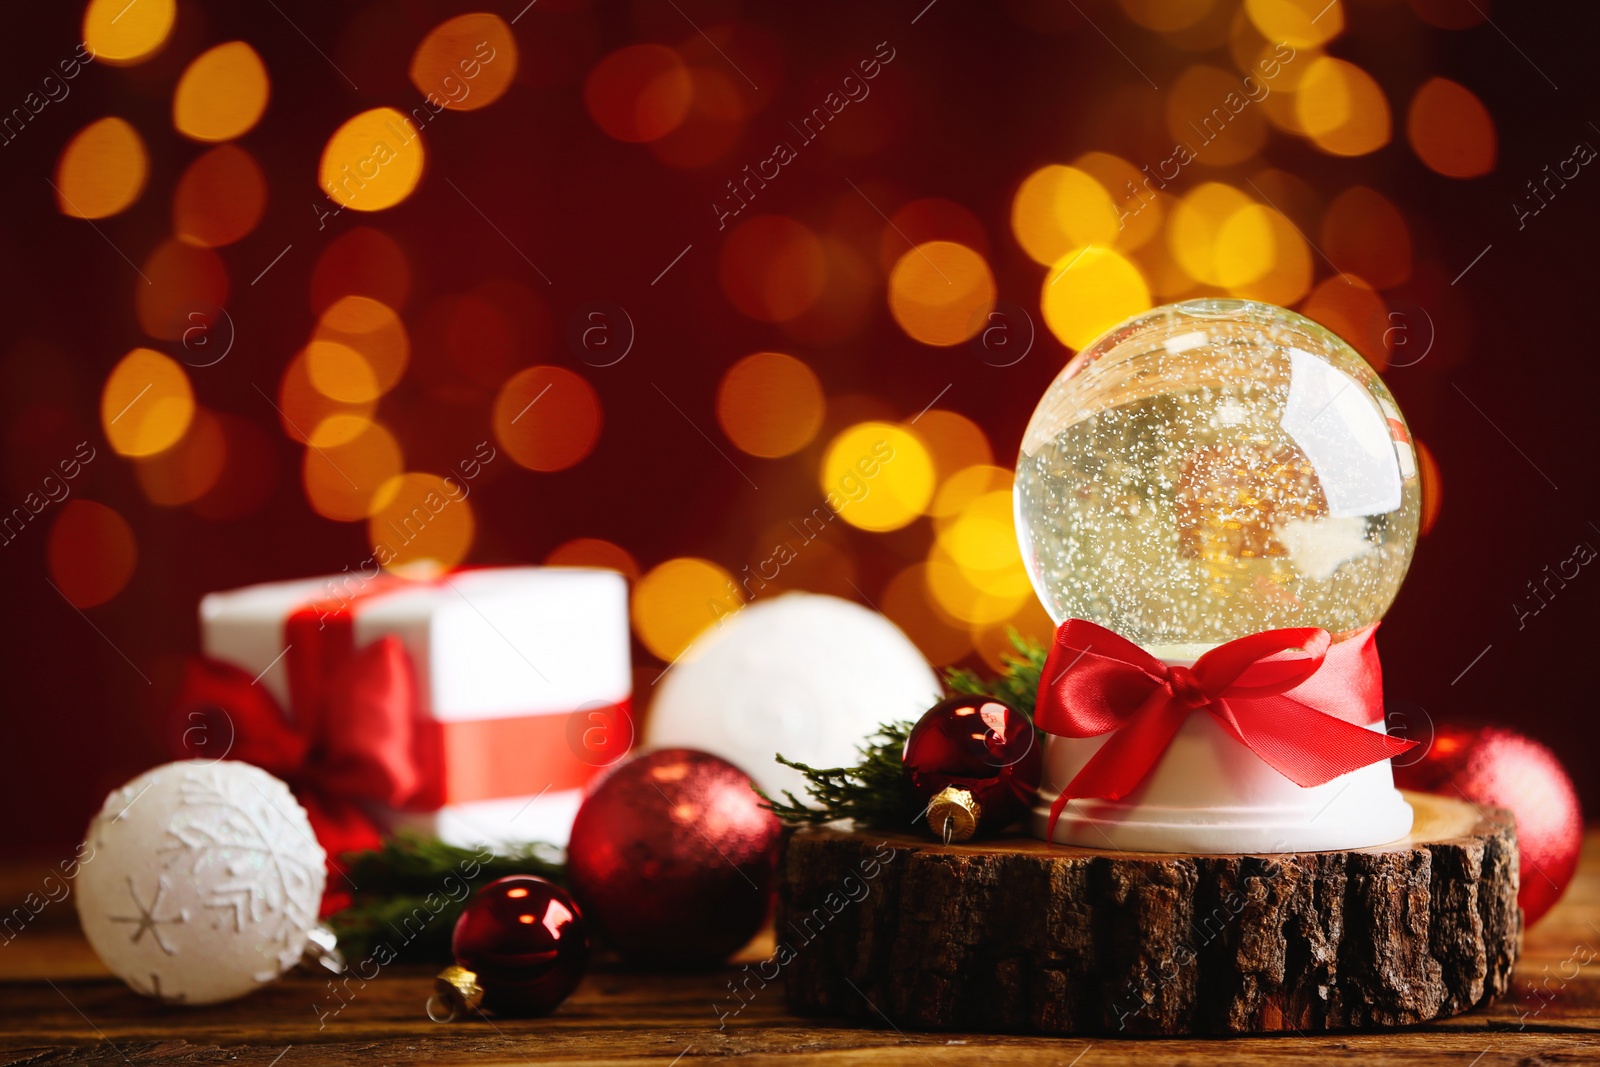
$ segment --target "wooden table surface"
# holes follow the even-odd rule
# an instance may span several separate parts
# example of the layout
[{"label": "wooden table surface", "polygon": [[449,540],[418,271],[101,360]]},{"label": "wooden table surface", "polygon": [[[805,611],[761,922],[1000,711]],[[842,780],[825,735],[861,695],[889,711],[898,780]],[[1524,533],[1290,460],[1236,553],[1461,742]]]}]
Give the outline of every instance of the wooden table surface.
[{"label": "wooden table surface", "polygon": [[[1130,1040],[1111,1035],[1053,1038],[855,1028],[787,1013],[777,984],[764,990],[721,1028],[712,1001],[726,1001],[732,970],[700,975],[647,975],[602,968],[590,973],[571,999],[547,1019],[431,1023],[422,1009],[431,989],[431,970],[394,968],[340,1001],[324,979],[297,974],[234,1004],[188,1009],[164,1006],[135,995],[107,975],[78,933],[70,900],[49,905],[0,949],[0,1064],[216,1064],[297,1067],[313,1064],[470,1064],[478,1067],[591,1063],[671,1065],[735,1056],[741,1064],[844,1065],[1051,1064],[1108,1067],[1117,1064],[1392,1063],[1488,1067],[1501,1064],[1600,1063],[1600,829],[1589,834],[1576,882],[1556,909],[1527,934],[1512,994],[1487,1010],[1412,1029],[1302,1037]],[[0,870],[0,901],[18,901],[43,880],[47,863]],[[749,958],[766,955],[754,945]]]}]

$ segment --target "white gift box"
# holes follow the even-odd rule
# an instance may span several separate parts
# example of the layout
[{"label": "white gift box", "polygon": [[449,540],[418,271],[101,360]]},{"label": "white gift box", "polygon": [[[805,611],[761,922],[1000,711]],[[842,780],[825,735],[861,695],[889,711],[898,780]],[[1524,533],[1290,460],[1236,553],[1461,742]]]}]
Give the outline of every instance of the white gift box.
[{"label": "white gift box", "polygon": [[[584,568],[516,567],[463,570],[429,581],[368,580],[354,574],[262,584],[205,596],[199,606],[205,655],[233,665],[255,677],[292,716],[286,628],[291,617],[315,604],[323,612],[347,613],[357,650],[384,635],[396,636],[408,651],[417,686],[417,714],[440,739],[438,771],[443,780],[431,786],[442,803],[432,809],[373,812],[390,829],[411,828],[462,846],[539,841],[565,845],[586,781],[631,744],[629,623],[626,580],[616,572]],[[601,721],[630,735],[595,747],[591,733]]]}]

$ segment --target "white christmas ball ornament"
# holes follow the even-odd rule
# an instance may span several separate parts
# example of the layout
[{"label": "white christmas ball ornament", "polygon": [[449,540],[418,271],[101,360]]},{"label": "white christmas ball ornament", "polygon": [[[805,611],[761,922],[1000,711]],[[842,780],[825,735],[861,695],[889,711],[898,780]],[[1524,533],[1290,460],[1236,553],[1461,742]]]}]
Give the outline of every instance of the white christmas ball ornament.
[{"label": "white christmas ball ornament", "polygon": [[104,964],[138,993],[175,1003],[206,1004],[233,999],[277,978],[300,959],[316,922],[325,880],[325,853],[316,841],[305,812],[282,781],[250,764],[233,761],[184,761],[153,768],[111,793],[86,833],[91,858],[82,864],[77,880],[77,905],[84,934]]},{"label": "white christmas ball ornament", "polygon": [[739,766],[770,794],[785,789],[804,797],[804,777],[774,761],[775,754],[820,767],[850,765],[858,761],[858,747],[886,721],[917,718],[942,695],[938,678],[913,643],[884,616],[849,601],[825,595],[792,593],[751,604],[700,637],[664,677],[646,724],[647,747],[690,747],[708,751]]}]

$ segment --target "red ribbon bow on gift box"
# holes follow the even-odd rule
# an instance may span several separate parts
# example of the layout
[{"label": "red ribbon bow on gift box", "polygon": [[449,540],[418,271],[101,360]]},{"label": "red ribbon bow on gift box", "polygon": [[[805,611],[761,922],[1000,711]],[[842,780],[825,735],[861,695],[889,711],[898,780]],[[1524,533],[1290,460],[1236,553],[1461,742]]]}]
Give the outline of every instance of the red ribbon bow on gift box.
[{"label": "red ribbon bow on gift box", "polygon": [[1205,653],[1190,667],[1169,665],[1112,631],[1086,620],[1070,619],[1059,627],[1041,677],[1034,724],[1050,734],[1081,738],[1111,734],[1051,806],[1051,836],[1067,800],[1086,797],[1120,799],[1136,788],[1158,761],[1189,714],[1205,708],[1232,737],[1299,786],[1310,787],[1406,751],[1417,744],[1363,727],[1381,718],[1381,675],[1374,642],[1376,623],[1335,644],[1324,629],[1302,628],[1264,631],[1231,641]]},{"label": "red ribbon bow on gift box", "polygon": [[[220,709],[229,727],[216,733],[231,740],[225,757],[252,763],[285,780],[307,812],[318,841],[327,851],[330,875],[343,872],[341,858],[346,852],[376,848],[383,838],[367,807],[402,808],[422,794],[426,777],[417,749],[416,713],[417,693],[410,657],[398,637],[382,636],[357,652],[352,644],[309,638],[307,625],[318,622],[317,614],[302,612],[290,618],[287,652],[293,712],[292,719],[262,685],[238,667],[213,659],[194,656],[188,663],[175,711],[180,723],[201,722]],[[346,887],[331,880],[323,903],[325,914]]]}]

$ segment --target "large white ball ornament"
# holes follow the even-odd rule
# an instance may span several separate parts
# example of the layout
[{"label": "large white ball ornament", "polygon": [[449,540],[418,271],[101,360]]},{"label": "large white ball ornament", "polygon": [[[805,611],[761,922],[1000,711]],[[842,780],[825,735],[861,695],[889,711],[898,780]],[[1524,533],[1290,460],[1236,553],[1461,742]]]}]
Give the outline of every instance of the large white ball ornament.
[{"label": "large white ball ornament", "polygon": [[858,747],[886,721],[917,718],[943,694],[938,678],[914,644],[884,616],[846,600],[825,595],[792,593],[753,603],[702,635],[666,674],[647,720],[645,740],[647,747],[690,747],[713,753],[737,765],[771,795],[786,789],[804,797],[804,777],[774,761],[775,754],[820,767],[851,765],[858,760]]},{"label": "large white ball ornament", "polygon": [[78,912],[85,935],[102,962],[136,992],[173,1003],[210,1004],[239,997],[276,978],[299,961],[316,922],[325,880],[325,858],[304,811],[283,782],[253,765],[235,761],[182,761],[151,769],[110,794],[88,828],[86,855],[76,882]]}]

